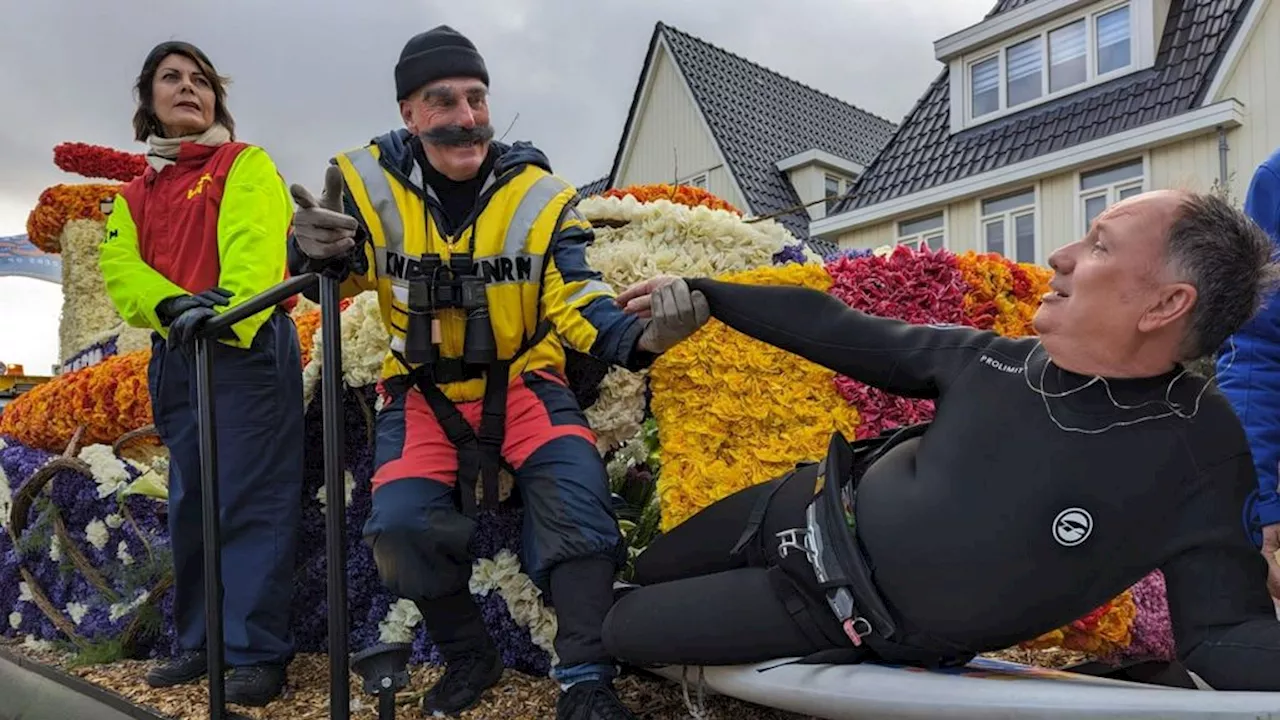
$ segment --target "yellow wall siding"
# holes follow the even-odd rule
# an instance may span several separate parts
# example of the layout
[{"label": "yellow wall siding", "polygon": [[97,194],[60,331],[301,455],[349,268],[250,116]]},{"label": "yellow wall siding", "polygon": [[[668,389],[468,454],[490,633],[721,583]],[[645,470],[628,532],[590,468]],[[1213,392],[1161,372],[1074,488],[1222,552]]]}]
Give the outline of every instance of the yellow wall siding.
[{"label": "yellow wall siding", "polygon": [[958,254],[962,254],[968,251],[983,251],[979,244],[977,228],[978,216],[978,201],[974,199],[967,199],[950,204],[947,213],[947,233],[945,242],[947,249]]},{"label": "yellow wall siding", "polygon": [[892,244],[894,239],[896,223],[890,222],[867,226],[839,236],[836,241],[842,250],[855,249],[874,249],[884,245]]},{"label": "yellow wall siding", "polygon": [[620,168],[615,184],[620,187],[636,184],[669,183],[678,180],[684,181],[701,172],[708,172],[707,190],[742,209],[746,209],[745,203],[720,159],[716,146],[687,90],[676,66],[664,48],[655,55],[651,85],[637,112],[631,148]]},{"label": "yellow wall siding", "polygon": [[[1245,118],[1243,127],[1228,133],[1228,173],[1232,176],[1232,190],[1235,198],[1242,203],[1254,170],[1280,145],[1280,30],[1280,3],[1275,0],[1253,0],[1267,3],[1234,68],[1216,100],[1234,98],[1243,103]],[[1218,165],[1216,153],[1212,165],[1215,178]]]},{"label": "yellow wall siding", "polygon": [[1152,149],[1150,156],[1151,177],[1148,182],[1147,189],[1176,189],[1201,192],[1210,190],[1219,175],[1218,137],[1216,132]]},{"label": "yellow wall siding", "polygon": [[1076,193],[1078,180],[1076,173],[1072,172],[1048,177],[1039,182],[1039,264],[1047,266],[1049,256],[1058,249],[1078,239],[1082,235],[1078,231]]}]

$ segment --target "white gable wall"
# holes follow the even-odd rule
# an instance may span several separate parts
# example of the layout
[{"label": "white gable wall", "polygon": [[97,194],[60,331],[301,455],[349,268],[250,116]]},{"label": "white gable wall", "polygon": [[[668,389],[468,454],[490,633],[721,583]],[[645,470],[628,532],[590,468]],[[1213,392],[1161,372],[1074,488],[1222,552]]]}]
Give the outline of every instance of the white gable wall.
[{"label": "white gable wall", "polygon": [[614,185],[620,187],[637,184],[685,182],[705,172],[707,190],[744,211],[748,210],[746,203],[731,176],[705,122],[693,100],[691,93],[661,40],[650,69]]}]

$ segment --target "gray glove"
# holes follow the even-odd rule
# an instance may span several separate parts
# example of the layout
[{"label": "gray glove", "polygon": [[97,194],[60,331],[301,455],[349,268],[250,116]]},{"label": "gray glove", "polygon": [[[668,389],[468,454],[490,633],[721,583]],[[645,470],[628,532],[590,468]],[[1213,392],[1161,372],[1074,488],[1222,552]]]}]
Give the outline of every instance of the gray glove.
[{"label": "gray glove", "polygon": [[696,332],[710,317],[709,303],[700,291],[691,291],[683,279],[678,279],[654,291],[651,303],[651,317],[638,341],[639,348],[648,352],[659,354],[664,352]]},{"label": "gray glove", "polygon": [[336,166],[331,165],[327,168],[323,195],[318,203],[306,188],[297,184],[291,185],[291,193],[299,209],[294,216],[293,225],[294,237],[300,251],[311,258],[325,260],[340,256],[350,251],[354,246],[358,224],[356,219],[344,213],[342,196],[344,185],[341,170]]}]

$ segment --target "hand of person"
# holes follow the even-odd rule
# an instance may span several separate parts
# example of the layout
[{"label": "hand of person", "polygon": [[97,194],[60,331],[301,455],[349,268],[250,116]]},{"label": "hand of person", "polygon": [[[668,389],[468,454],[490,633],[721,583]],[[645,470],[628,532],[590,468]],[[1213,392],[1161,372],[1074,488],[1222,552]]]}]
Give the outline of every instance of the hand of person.
[{"label": "hand of person", "polygon": [[196,335],[207,321],[217,314],[211,307],[198,306],[187,310],[177,317],[170,325],[167,341],[167,348],[171,351],[178,349],[188,352],[193,345]]},{"label": "hand of person", "polygon": [[1280,523],[1268,525],[1263,528],[1263,541],[1261,551],[1267,562],[1269,571],[1267,584],[1269,592],[1273,598],[1280,600],[1280,562],[1277,558],[1277,552],[1280,552]]},{"label": "hand of person", "polygon": [[337,166],[331,165],[326,170],[324,190],[318,203],[306,188],[298,184],[291,185],[291,193],[299,209],[294,215],[293,231],[299,250],[310,258],[321,260],[329,259],[348,253],[354,246],[358,224],[356,219],[343,212],[342,196],[344,185],[341,171]]},{"label": "hand of person", "polygon": [[653,293],[662,288],[672,284],[679,280],[678,276],[668,275],[661,275],[632,285],[626,289],[615,298],[615,304],[624,309],[627,314],[633,314],[643,318],[650,318],[652,314]]},{"label": "hand of person", "polygon": [[638,347],[646,352],[661,354],[698,330],[710,317],[709,304],[701,291],[691,291],[685,281],[677,278],[662,285],[648,296],[650,318],[638,341]]},{"label": "hand of person", "polygon": [[216,306],[227,306],[234,294],[220,287],[216,287],[194,295],[184,295],[167,298],[157,305],[156,312],[163,326],[167,326],[188,310],[201,307],[211,309]]}]

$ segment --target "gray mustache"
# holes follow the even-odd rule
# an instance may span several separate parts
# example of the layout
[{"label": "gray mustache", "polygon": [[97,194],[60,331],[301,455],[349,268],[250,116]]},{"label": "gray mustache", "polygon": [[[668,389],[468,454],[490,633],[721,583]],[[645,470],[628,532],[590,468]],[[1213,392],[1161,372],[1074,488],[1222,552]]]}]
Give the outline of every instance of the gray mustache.
[{"label": "gray mustache", "polygon": [[421,137],[426,142],[437,145],[462,146],[481,143],[492,139],[494,132],[492,125],[485,124],[471,127],[466,127],[459,125],[449,125],[436,128],[423,133]]}]

